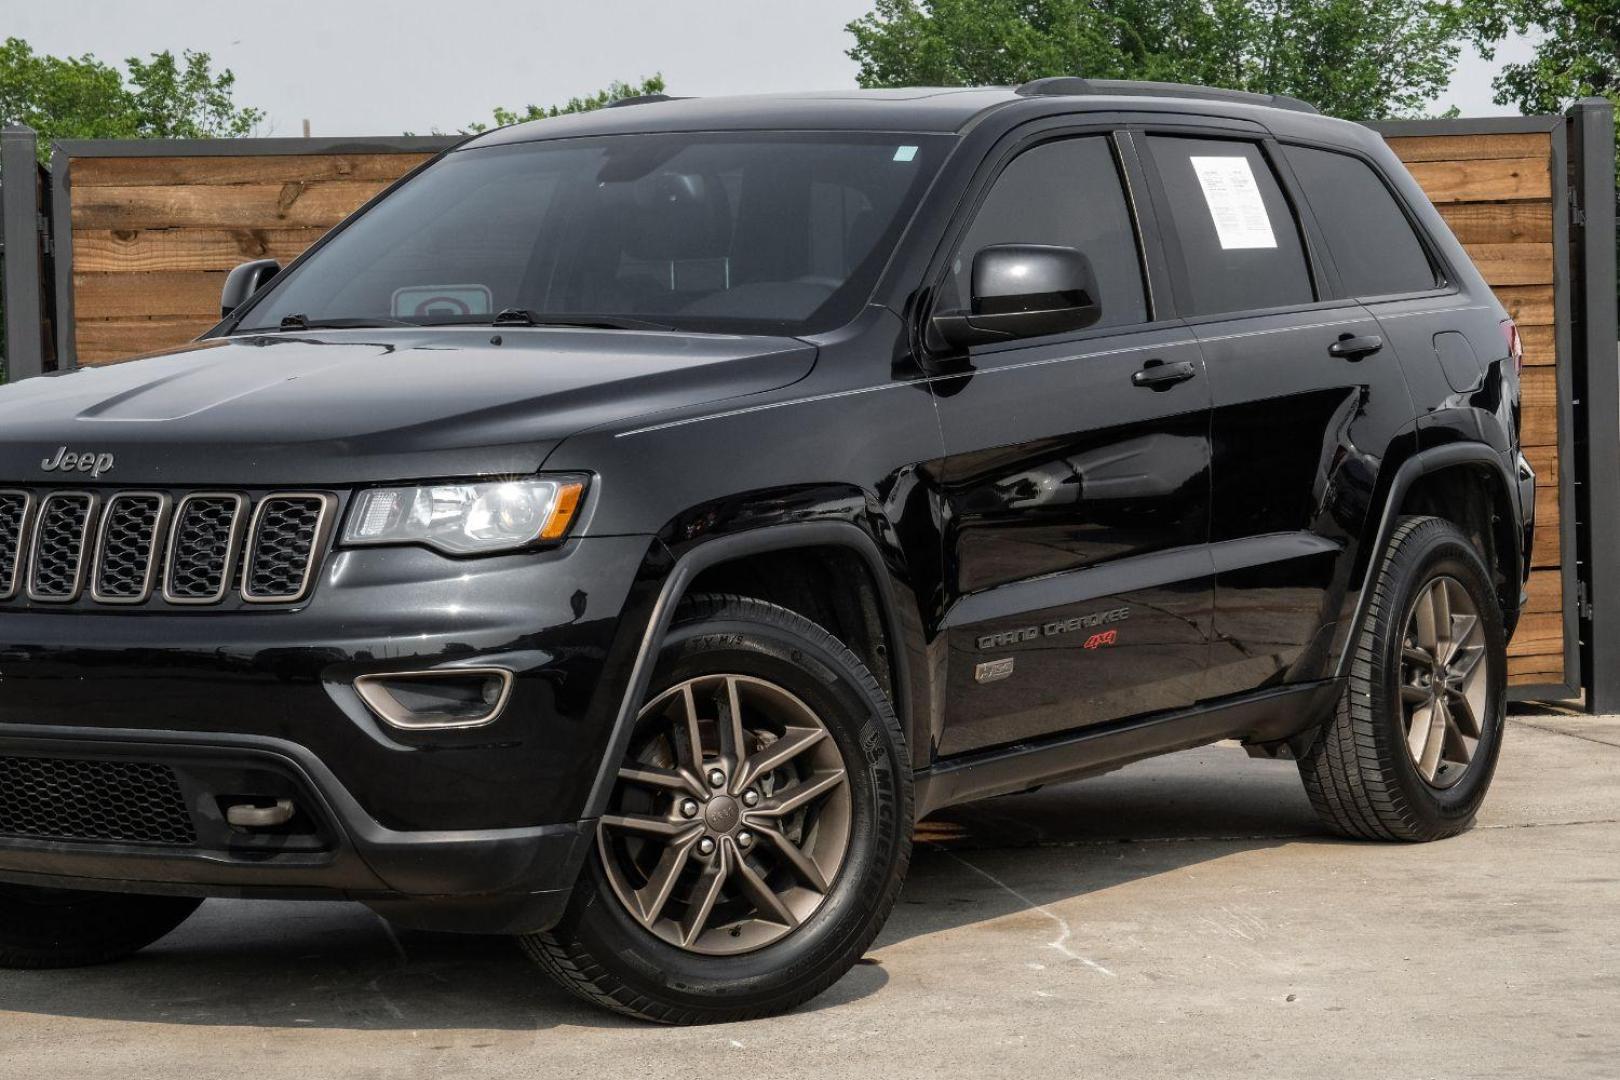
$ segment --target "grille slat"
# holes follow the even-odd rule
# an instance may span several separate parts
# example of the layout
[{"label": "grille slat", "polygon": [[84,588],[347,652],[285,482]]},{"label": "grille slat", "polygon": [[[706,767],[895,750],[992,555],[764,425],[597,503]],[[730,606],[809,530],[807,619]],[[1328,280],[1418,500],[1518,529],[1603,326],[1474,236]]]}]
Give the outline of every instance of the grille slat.
[{"label": "grille slat", "polygon": [[0,756],[0,835],[31,839],[113,842],[175,846],[196,846],[197,834],[173,769],[153,763]]},{"label": "grille slat", "polygon": [[137,603],[145,600],[150,593],[156,568],[159,561],[160,527],[166,504],[166,497],[158,493],[133,492],[116,495],[108,503],[103,513],[96,569],[92,587],[93,599],[105,603]]},{"label": "grille slat", "polygon": [[31,599],[49,602],[69,602],[77,598],[82,582],[86,542],[90,532],[96,497],[86,492],[55,492],[43,498],[34,533],[28,592]]},{"label": "grille slat", "polygon": [[256,511],[243,580],[243,598],[255,602],[289,602],[301,598],[307,589],[327,504],[325,496],[296,494],[270,496],[263,500]]},{"label": "grille slat", "polygon": [[210,493],[186,496],[177,510],[171,536],[164,590],[166,599],[173,603],[210,603],[221,599],[230,586],[243,500],[239,495]]},{"label": "grille slat", "polygon": [[21,491],[0,491],[0,599],[8,599],[17,593],[19,583],[26,525],[31,499],[28,493]]}]

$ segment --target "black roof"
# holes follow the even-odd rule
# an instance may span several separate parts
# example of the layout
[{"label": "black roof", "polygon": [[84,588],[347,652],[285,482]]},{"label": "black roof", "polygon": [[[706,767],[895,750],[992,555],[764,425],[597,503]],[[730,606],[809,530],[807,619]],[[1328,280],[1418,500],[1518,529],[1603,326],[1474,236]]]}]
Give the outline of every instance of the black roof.
[{"label": "black roof", "polygon": [[1188,111],[1263,120],[1289,128],[1340,123],[1318,115],[1311,106],[1291,98],[1176,84],[1058,78],[1040,80],[1017,87],[867,89],[693,98],[652,98],[616,107],[528,122],[490,132],[471,141],[469,145],[483,146],[557,138],[647,132],[773,130],[827,130],[959,133],[992,114],[1013,110],[1052,111]]}]

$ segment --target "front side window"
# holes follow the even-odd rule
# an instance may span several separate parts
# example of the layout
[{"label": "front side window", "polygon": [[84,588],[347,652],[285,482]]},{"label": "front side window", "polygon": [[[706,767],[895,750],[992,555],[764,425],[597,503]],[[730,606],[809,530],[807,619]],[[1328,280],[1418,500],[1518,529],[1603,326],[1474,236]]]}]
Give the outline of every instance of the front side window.
[{"label": "front side window", "polygon": [[1424,247],[1389,189],[1365,162],[1351,155],[1292,145],[1284,150],[1324,235],[1345,291],[1351,296],[1368,297],[1424,291],[1437,287],[1437,277]]},{"label": "front side window", "polygon": [[996,179],[967,230],[941,287],[936,309],[942,311],[968,309],[973,256],[985,247],[1003,244],[1039,244],[1075,248],[1088,257],[1097,279],[1102,311],[1098,326],[1111,326],[1142,323],[1147,317],[1142,268],[1133,225],[1110,142],[1105,136],[1066,139],[1037,146],[1016,157]]},{"label": "front side window", "polygon": [[1314,300],[1310,271],[1295,217],[1268,162],[1256,144],[1231,140],[1165,137],[1146,139],[1168,202],[1168,215],[1179,241],[1184,314],[1203,315],[1256,310],[1309,303]]},{"label": "front side window", "polygon": [[324,322],[429,325],[490,322],[502,310],[517,309],[561,321],[599,316],[702,332],[816,333],[847,323],[868,299],[887,258],[950,142],[948,137],[904,134],[644,134],[534,142],[457,151],[431,166],[359,217],[243,314],[242,329],[274,328],[293,315],[313,326]]}]

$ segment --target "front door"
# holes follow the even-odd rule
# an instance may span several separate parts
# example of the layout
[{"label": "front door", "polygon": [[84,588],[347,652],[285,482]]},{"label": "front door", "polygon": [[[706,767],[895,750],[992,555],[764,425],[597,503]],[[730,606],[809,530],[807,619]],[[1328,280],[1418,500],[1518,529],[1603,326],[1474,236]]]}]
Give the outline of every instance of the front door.
[{"label": "front door", "polygon": [[1099,324],[1078,333],[978,347],[957,360],[963,371],[934,382],[945,442],[948,679],[939,754],[950,755],[1192,704],[1204,669],[1212,595],[1212,564],[1206,547],[1210,496],[1209,383],[1194,335],[1178,321],[1154,321],[1134,210],[1122,180],[1123,147],[1101,132],[1040,142],[1014,156],[989,188],[936,288],[935,312],[966,308],[973,254],[989,245],[1026,242],[1077,248],[1096,270],[1103,314]]}]

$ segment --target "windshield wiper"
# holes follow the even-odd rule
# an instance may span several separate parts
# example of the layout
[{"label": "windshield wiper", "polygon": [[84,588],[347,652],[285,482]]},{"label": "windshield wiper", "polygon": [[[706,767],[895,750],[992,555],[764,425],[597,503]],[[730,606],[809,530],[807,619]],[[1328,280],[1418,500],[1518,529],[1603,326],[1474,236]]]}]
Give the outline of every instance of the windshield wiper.
[{"label": "windshield wiper", "polygon": [[664,331],[673,330],[671,325],[637,318],[606,314],[538,313],[528,309],[508,308],[498,313],[491,323],[495,326],[516,326],[539,327],[549,326]]},{"label": "windshield wiper", "polygon": [[381,317],[312,319],[300,312],[283,317],[277,327],[236,328],[235,333],[262,333],[332,329],[400,327],[418,327],[422,324],[401,320]]}]

